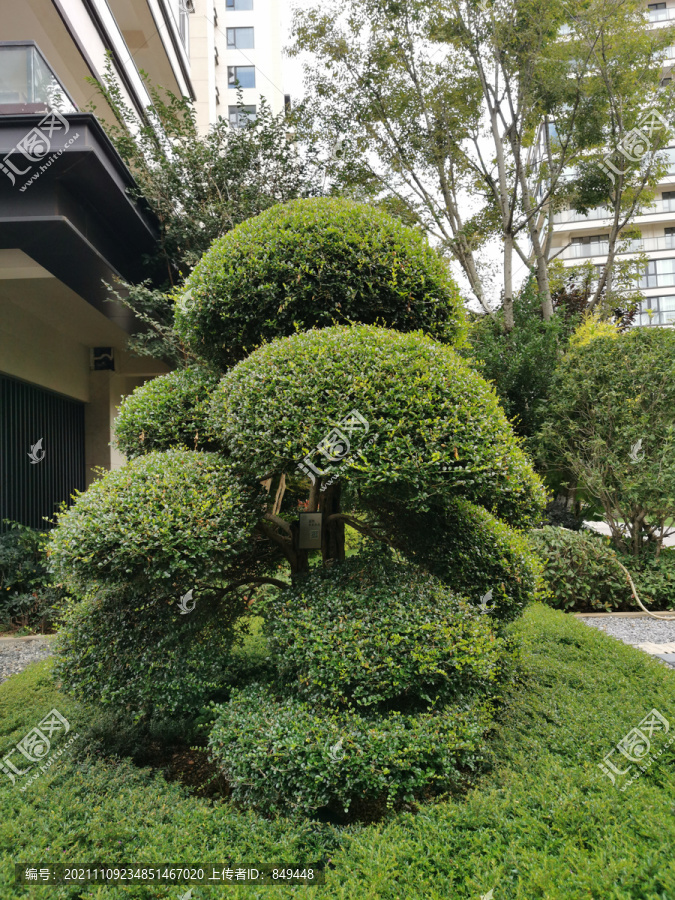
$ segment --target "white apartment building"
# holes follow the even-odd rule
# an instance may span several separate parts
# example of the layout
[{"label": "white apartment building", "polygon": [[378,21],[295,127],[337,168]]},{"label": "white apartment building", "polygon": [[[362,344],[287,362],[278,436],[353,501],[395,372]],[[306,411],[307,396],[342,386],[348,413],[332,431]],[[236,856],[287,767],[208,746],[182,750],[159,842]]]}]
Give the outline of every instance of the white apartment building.
[{"label": "white apartment building", "polygon": [[196,93],[196,107],[200,131],[204,132],[219,115],[227,119],[235,127],[239,126],[241,114],[237,106],[237,88],[242,88],[245,114],[255,116],[263,96],[275,114],[280,113],[291,99],[283,91],[281,0],[193,0],[194,13],[189,16],[191,74]]},{"label": "white apartment building", "polygon": [[[625,259],[635,258],[637,253],[645,252],[649,260],[647,269],[640,286],[646,298],[635,321],[640,325],[675,325],[675,135],[672,135],[672,145],[667,151],[669,159],[668,172],[658,185],[653,206],[642,215],[635,217],[634,224],[640,228],[642,238],[629,243],[621,256]],[[607,210],[597,207],[584,216],[572,210],[561,211],[553,216],[553,237],[551,256],[557,256],[569,267],[588,261],[599,267],[605,262],[608,250],[609,220]],[[647,4],[648,25],[652,28],[671,27],[675,22],[675,0]],[[669,58],[675,58],[675,35],[669,53]],[[664,71],[664,80],[670,80],[671,71]]]}]

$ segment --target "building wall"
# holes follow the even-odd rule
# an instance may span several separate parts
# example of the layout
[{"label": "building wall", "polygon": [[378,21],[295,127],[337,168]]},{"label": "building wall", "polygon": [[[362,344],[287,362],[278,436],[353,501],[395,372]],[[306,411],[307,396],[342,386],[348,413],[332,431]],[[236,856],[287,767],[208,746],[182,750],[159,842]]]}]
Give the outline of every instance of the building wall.
[{"label": "building wall", "polygon": [[[283,56],[280,0],[253,0],[252,9],[230,8],[226,6],[227,0],[195,0],[195,14],[190,16],[190,53],[192,78],[197,96],[198,123],[201,131],[206,131],[216,115],[229,119],[230,108],[237,105],[237,91],[229,84],[228,67],[255,67],[255,87],[243,89],[243,101],[245,105],[259,107],[261,96],[265,98],[276,115],[283,110],[285,101],[282,65]],[[254,47],[236,48],[228,46],[228,29],[254,28]],[[230,0],[237,6],[241,0]]]},{"label": "building wall", "polygon": [[[643,287],[645,301],[635,323],[641,325],[660,325],[675,324],[675,237],[668,234],[668,229],[675,229],[675,192],[672,201],[662,195],[675,191],[675,135],[671,135],[669,151],[669,171],[658,184],[653,207],[643,215],[635,217],[631,224],[639,227],[642,235],[640,240],[633,242],[618,256],[618,260],[636,258],[636,253],[645,252],[650,262],[673,261],[659,264],[659,268],[671,269],[673,274],[666,273],[650,278],[650,283],[659,280],[658,286]],[[606,261],[607,249],[600,238],[609,232],[610,221],[600,209],[593,209],[586,217],[569,209],[556,214],[553,219],[553,237],[551,255],[560,258],[567,267],[587,262],[600,266]],[[667,0],[665,9],[651,10],[648,28],[672,28],[675,24],[675,0]],[[668,67],[663,71],[664,78],[672,79],[672,72]],[[675,31],[673,32],[673,49],[675,54]]]}]

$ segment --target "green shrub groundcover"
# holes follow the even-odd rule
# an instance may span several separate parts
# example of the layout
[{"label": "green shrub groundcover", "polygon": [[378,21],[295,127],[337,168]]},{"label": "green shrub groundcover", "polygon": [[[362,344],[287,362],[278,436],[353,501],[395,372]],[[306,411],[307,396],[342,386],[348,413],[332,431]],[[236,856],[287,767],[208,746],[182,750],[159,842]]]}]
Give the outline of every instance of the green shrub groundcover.
[{"label": "green shrub groundcover", "polygon": [[[23,793],[0,772],[0,896],[5,900],[39,896],[115,900],[181,897],[189,887],[34,888],[14,886],[14,862],[90,862],[104,859],[108,864],[228,861],[297,863],[322,859],[329,864],[321,897],[337,900],[475,900],[493,890],[494,900],[579,900],[584,897],[617,900],[671,900],[675,895],[675,745],[658,755],[675,729],[675,676],[666,666],[558,611],[534,605],[510,629],[523,643],[523,675],[510,691],[489,746],[494,769],[466,796],[419,806],[419,812],[395,815],[379,825],[338,828],[305,818],[264,817],[229,804],[198,799],[149,770],[138,770],[126,760],[100,759],[89,736],[96,714],[61,695],[48,678],[50,663],[40,663],[0,687],[0,747],[3,755],[52,709],[57,707],[80,735],[68,752]],[[656,759],[624,793],[603,776],[598,764],[654,708],[670,723],[670,735],[652,737]],[[277,887],[273,896],[317,898],[317,888]],[[231,886],[227,897],[271,897],[270,889]],[[223,886],[199,886],[192,891],[194,900],[223,898]]]}]

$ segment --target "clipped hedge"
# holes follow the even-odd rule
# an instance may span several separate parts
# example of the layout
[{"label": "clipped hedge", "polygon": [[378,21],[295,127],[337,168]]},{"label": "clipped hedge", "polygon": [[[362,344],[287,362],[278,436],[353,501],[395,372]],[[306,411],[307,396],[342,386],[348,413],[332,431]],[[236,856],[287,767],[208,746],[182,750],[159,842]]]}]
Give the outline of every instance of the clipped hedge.
[{"label": "clipped hedge", "polygon": [[466,785],[483,763],[482,738],[492,719],[488,704],[464,705],[410,717],[395,711],[379,717],[366,717],[355,712],[315,712],[312,706],[296,699],[279,697],[269,687],[254,685],[234,693],[227,704],[215,707],[217,717],[209,739],[210,754],[217,761],[232,789],[232,800],[268,813],[292,813],[310,815],[323,808],[343,817],[376,818],[391,807]]},{"label": "clipped hedge", "polygon": [[540,559],[533,551],[527,535],[513,529],[485,510],[462,498],[456,498],[432,507],[433,517],[396,505],[381,504],[376,511],[382,526],[395,537],[410,559],[426,569],[457,593],[467,598],[470,604],[489,608],[492,619],[503,623],[514,620],[529,603],[536,599],[541,588],[542,566]]},{"label": "clipped hedge", "polygon": [[50,541],[51,567],[70,588],[75,599],[66,610],[59,638],[59,673],[67,689],[80,699],[105,703],[119,703],[136,719],[156,712],[194,714],[225,677],[229,651],[236,641],[235,624],[247,607],[238,592],[220,593],[246,552],[257,513],[255,491],[249,493],[232,478],[231,470],[214,454],[172,450],[144,455],[109,473],[78,497],[71,508],[61,513]]},{"label": "clipped hedge", "polygon": [[312,327],[325,327],[342,322],[378,323],[402,331],[421,329],[444,341],[457,342],[464,338],[463,302],[446,264],[421,233],[376,208],[340,198],[315,198],[282,203],[243,223],[213,243],[185,284],[186,303],[179,305],[176,322],[180,334],[196,353],[224,371],[262,342]]},{"label": "clipped hedge", "polygon": [[58,527],[52,532],[49,551],[52,568],[60,579],[70,585],[77,594],[85,595],[98,587],[129,586],[147,594],[147,602],[157,604],[199,586],[205,587],[228,576],[240,555],[246,550],[258,513],[255,493],[244,488],[228,466],[215,454],[193,452],[182,449],[151,453],[133,460],[120,469],[109,472],[78,496],[73,506],[57,515]]},{"label": "clipped hedge", "polygon": [[[406,334],[372,326],[340,326],[280,339],[257,350],[225,375],[213,395],[212,418],[214,432],[235,464],[257,478],[276,472],[294,473],[299,462],[355,409],[369,426],[351,431],[349,455],[339,464],[340,481],[354,482],[365,499],[383,496],[428,509],[430,497],[463,495],[515,524],[531,522],[545,505],[545,491],[498,404],[494,391],[450,348],[418,333]],[[323,457],[315,456],[316,463],[323,465]]]},{"label": "clipped hedge", "polygon": [[133,721],[180,716],[194,718],[207,701],[228,682],[233,650],[241,640],[239,631],[234,628],[235,620],[246,613],[245,599],[237,594],[231,595],[225,608],[207,606],[202,597],[192,614],[181,614],[176,602],[158,605],[148,601],[145,595],[126,588],[103,592],[69,604],[62,617],[62,624],[56,642],[55,676],[67,691],[79,700],[111,707],[117,713]]},{"label": "clipped hedge", "polygon": [[203,366],[190,366],[153,379],[138,387],[122,401],[115,424],[115,444],[129,459],[154,451],[182,447],[192,450],[214,450],[208,425],[208,413],[211,394],[219,378]]},{"label": "clipped hedge", "polygon": [[530,532],[530,541],[544,563],[544,579],[547,589],[547,603],[557,608],[576,611],[624,609],[636,608],[626,577],[617,563],[617,555],[605,538],[587,531],[573,531],[560,527],[547,526]]},{"label": "clipped hedge", "polygon": [[433,577],[408,564],[398,563],[381,552],[352,557],[340,566],[316,570],[298,582],[292,591],[284,591],[266,607],[265,626],[273,659],[281,679],[304,700],[337,708],[354,707],[362,711],[391,709],[408,712],[476,693],[496,679],[502,643],[491,633],[490,622]]}]

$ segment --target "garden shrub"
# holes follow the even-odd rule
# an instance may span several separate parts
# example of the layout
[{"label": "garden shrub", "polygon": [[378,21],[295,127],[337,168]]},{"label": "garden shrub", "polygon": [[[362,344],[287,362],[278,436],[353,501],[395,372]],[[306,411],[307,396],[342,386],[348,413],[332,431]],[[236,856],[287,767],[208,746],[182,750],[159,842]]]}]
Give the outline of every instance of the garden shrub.
[{"label": "garden shrub", "polygon": [[70,588],[75,598],[64,614],[64,627],[61,633],[59,671],[66,687],[80,698],[105,703],[122,703],[136,718],[153,712],[182,714],[198,710],[214,687],[223,682],[229,651],[236,641],[235,622],[247,609],[243,596],[223,589],[237,574],[240,561],[245,560],[252,528],[259,511],[254,488],[247,492],[217,455],[173,450],[145,455],[108,474],[77,497],[73,507],[58,515],[59,523],[51,536],[50,555],[53,568]]},{"label": "garden shrub", "polygon": [[624,565],[631,570],[640,598],[651,609],[675,609],[675,548],[662,549],[658,559],[652,555],[643,560],[636,570],[634,558],[620,557]]},{"label": "garden shrub", "polygon": [[64,689],[80,700],[98,703],[124,713],[135,721],[152,717],[195,716],[207,701],[226,683],[231,655],[238,636],[231,622],[246,612],[246,604],[240,594],[233,595],[222,615],[212,608],[209,615],[193,613],[182,615],[176,605],[165,604],[150,611],[145,595],[126,590],[117,590],[71,602],[66,608],[56,644],[55,676],[63,683]]},{"label": "garden shrub", "polygon": [[266,605],[265,629],[279,676],[298,696],[314,704],[370,711],[396,710],[408,712],[467,696],[487,687],[497,676],[502,642],[493,636],[488,617],[483,617],[435,578],[408,564],[394,561],[388,554],[378,552],[352,557],[342,564],[325,569],[316,569]]},{"label": "garden shrub", "polygon": [[561,312],[556,312],[551,320],[543,320],[541,313],[541,299],[537,291],[536,280],[532,277],[526,283],[515,300],[513,307],[514,325],[512,331],[505,331],[503,314],[500,309],[494,317],[483,315],[475,317],[470,325],[467,343],[461,352],[467,356],[483,377],[493,384],[503,408],[516,433],[525,438],[530,447],[541,427],[550,397],[554,373],[567,342],[571,327]]},{"label": "garden shrub", "polygon": [[310,453],[316,466],[325,466],[315,449],[354,409],[368,425],[352,432],[350,454],[339,463],[339,482],[355,484],[365,502],[381,498],[428,508],[431,497],[462,494],[515,524],[526,524],[538,517],[545,502],[543,487],[499,406],[495,393],[452,349],[418,333],[406,334],[372,326],[339,326],[280,339],[257,350],[225,375],[213,395],[212,418],[214,432],[235,465],[257,479],[281,472],[297,475],[296,466]]},{"label": "garden shrub", "polygon": [[4,520],[8,530],[0,534],[0,626],[7,628],[18,626],[43,630],[52,625],[55,615],[54,606],[63,594],[53,582],[47,566],[46,549],[47,534],[17,523]]},{"label": "garden shrub", "polygon": [[571,345],[556,371],[546,418],[541,434],[541,459],[550,474],[567,473],[577,490],[600,505],[605,520],[611,528],[614,547],[621,553],[629,553],[637,559],[650,554],[669,522],[675,517],[675,329],[633,328],[624,333],[596,328],[592,321]]},{"label": "garden shrub", "polygon": [[208,450],[213,448],[207,420],[211,394],[219,378],[203,366],[190,366],[153,379],[138,387],[122,401],[115,424],[115,444],[129,459],[153,451],[182,447],[194,450]]},{"label": "garden shrub", "polygon": [[626,609],[636,608],[626,577],[617,562],[618,557],[606,538],[587,531],[573,531],[559,527],[547,526],[530,532],[530,540],[544,563],[544,580],[548,590],[547,602],[556,608],[578,611]]},{"label": "garden shrub", "polygon": [[279,696],[269,686],[253,685],[235,693],[227,704],[216,707],[217,718],[209,739],[210,754],[218,762],[232,789],[233,800],[267,813],[310,815],[326,807],[332,813],[351,818],[378,818],[387,808],[466,786],[482,764],[482,738],[491,721],[491,708],[484,702],[449,707],[424,714],[406,715],[396,712],[367,717],[352,710],[317,712],[311,705],[295,698]]},{"label": "garden shrub", "polygon": [[428,244],[423,234],[376,208],[340,198],[314,198],[282,203],[243,223],[212,244],[186,282],[185,302],[179,305],[175,327],[196,353],[224,371],[262,342],[310,328],[348,322],[385,325],[400,331],[423,330],[446,342],[461,342],[464,331],[463,302],[445,261]]},{"label": "garden shrub", "polygon": [[382,505],[376,510],[380,521],[388,532],[394,536],[409,558],[436,576],[454,591],[463,596],[473,605],[488,607],[492,618],[502,623],[514,620],[529,602],[536,599],[541,580],[541,562],[530,546],[527,536],[510,527],[482,508],[462,498],[455,498],[432,506],[432,514],[421,514],[414,509]]},{"label": "garden shrub", "polygon": [[58,576],[83,596],[100,587],[125,586],[145,595],[148,608],[179,597],[189,590],[208,592],[211,586],[231,575],[240,556],[245,553],[259,510],[255,489],[247,490],[218,455],[177,449],[153,453],[134,459],[120,469],[111,471],[78,496],[73,506],[57,514],[58,527],[52,532],[49,551],[51,564]]}]

